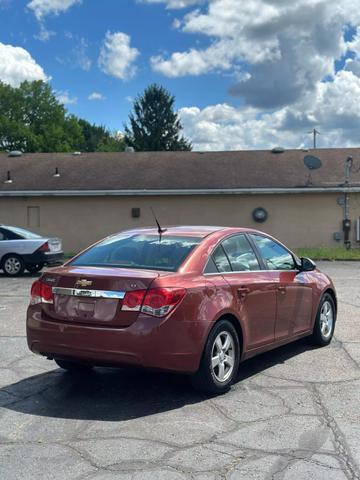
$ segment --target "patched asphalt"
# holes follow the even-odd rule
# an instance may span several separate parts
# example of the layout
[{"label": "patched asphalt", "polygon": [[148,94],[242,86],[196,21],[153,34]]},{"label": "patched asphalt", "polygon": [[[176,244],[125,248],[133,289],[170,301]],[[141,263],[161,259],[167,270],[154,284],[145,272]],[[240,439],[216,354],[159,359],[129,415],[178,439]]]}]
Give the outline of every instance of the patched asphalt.
[{"label": "patched asphalt", "polygon": [[321,262],[320,267],[333,278],[338,292],[339,309],[335,337],[330,347],[314,348],[302,340],[247,361],[241,367],[238,381],[230,392],[220,397],[208,398],[193,391],[186,377],[133,370],[96,368],[93,373],[73,376],[57,368],[55,364],[28,351],[25,336],[25,318],[30,286],[36,277],[28,275],[18,279],[9,279],[0,275],[0,480],[38,479],[155,480],[258,480],[320,480],[360,479],[360,262]]}]

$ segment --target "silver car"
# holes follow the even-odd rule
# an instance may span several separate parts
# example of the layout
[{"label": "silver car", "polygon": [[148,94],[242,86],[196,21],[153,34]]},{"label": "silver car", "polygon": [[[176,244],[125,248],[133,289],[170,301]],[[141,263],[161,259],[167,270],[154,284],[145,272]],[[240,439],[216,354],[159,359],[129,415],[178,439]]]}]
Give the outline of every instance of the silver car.
[{"label": "silver car", "polygon": [[44,237],[19,227],[0,225],[0,267],[6,275],[11,276],[21,275],[26,268],[31,273],[39,272],[45,265],[52,265],[61,264],[63,260],[62,244],[60,239]]}]

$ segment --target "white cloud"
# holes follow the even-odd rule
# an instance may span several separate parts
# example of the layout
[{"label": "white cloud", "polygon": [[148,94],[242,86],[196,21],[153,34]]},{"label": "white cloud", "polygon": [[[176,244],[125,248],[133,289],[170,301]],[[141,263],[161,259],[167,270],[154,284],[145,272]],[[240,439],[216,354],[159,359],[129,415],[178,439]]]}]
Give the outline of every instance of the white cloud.
[{"label": "white cloud", "polygon": [[224,70],[228,70],[232,68],[231,55],[228,54],[228,45],[226,45],[222,42],[219,42],[202,51],[191,49],[187,52],[177,52],[171,55],[171,58],[167,60],[163,60],[160,56],[153,56],[151,60],[152,69],[169,77],[178,77],[188,75],[201,75],[219,69]]},{"label": "white cloud", "polygon": [[[319,146],[352,146],[360,144],[360,108],[358,100],[360,96],[360,9],[356,8],[353,0],[218,0],[204,0],[203,4],[196,7],[172,21],[172,26],[185,34],[202,35],[201,45],[198,41],[189,48],[151,57],[151,65],[155,71],[169,77],[215,73],[225,75],[232,80],[228,92],[241,100],[241,107],[236,108],[228,104],[210,105],[203,109],[193,106],[179,110],[186,133],[198,150],[212,150],[258,148],[270,148],[278,144],[288,148],[311,146],[311,137],[307,132],[316,126],[321,132]],[[346,58],[343,71],[335,71],[336,61]],[[170,0],[155,0],[168,8],[175,7]],[[345,40],[352,31],[357,32],[349,42]]]},{"label": "white cloud", "polygon": [[360,77],[360,60],[356,58],[354,59],[349,59],[351,58],[347,59],[345,65],[344,70],[353,72],[356,75]]},{"label": "white cloud", "polygon": [[134,63],[139,55],[139,51],[137,49],[130,46],[131,39],[126,33],[119,32],[112,33],[108,31],[106,34],[100,53],[98,61],[99,66],[103,72],[107,74],[123,80],[127,80],[133,77],[137,71]]},{"label": "white cloud", "polygon": [[198,4],[204,3],[205,0],[141,0],[144,2],[142,3],[155,4],[165,4],[168,9],[179,9],[189,7]]},{"label": "white cloud", "polygon": [[229,91],[240,98],[249,106],[266,109],[276,109],[294,103],[307,93],[315,91],[319,82],[325,78],[334,74],[334,61],[342,56],[348,48],[344,40],[344,30],[346,25],[360,25],[360,9],[354,9],[354,3],[350,0],[294,0],[290,2],[283,0],[207,0],[207,8],[193,10],[181,19],[182,32],[201,35],[209,42],[205,47],[194,47],[187,50],[174,52],[168,56],[160,55],[152,57],[151,64],[154,70],[169,77],[206,74],[210,72],[226,72],[234,75],[234,84]]},{"label": "white cloud", "polygon": [[68,91],[59,91],[55,92],[57,98],[59,102],[65,105],[72,105],[76,104],[78,100],[77,97],[72,97],[70,96]]},{"label": "white cloud", "polygon": [[88,100],[92,101],[96,101],[105,100],[106,97],[101,93],[97,92],[93,92],[88,96]]},{"label": "white cloud", "polygon": [[66,65],[72,68],[79,68],[85,71],[89,71],[92,65],[92,61],[88,54],[89,45],[86,39],[82,37],[78,37],[77,35],[73,35],[68,32],[65,33],[65,38],[75,44],[75,46],[69,50],[71,51],[66,50],[66,55],[62,56],[56,56],[55,59],[62,65]]},{"label": "white cloud", "polygon": [[87,42],[84,38],[80,38],[78,45],[74,48],[72,52],[74,57],[74,63],[81,68],[81,69],[85,71],[89,71],[91,67],[92,63],[92,62],[88,55],[88,44]]},{"label": "white cloud", "polygon": [[76,4],[80,4],[82,0],[31,0],[26,6],[31,10],[32,10],[38,20],[42,20],[46,16],[51,14],[54,15],[58,15],[65,12],[70,8]]},{"label": "white cloud", "polygon": [[184,133],[186,137],[190,139],[195,150],[212,150],[216,151],[229,150],[237,150],[257,148],[268,148],[269,146],[278,144],[277,126],[280,122],[274,118],[270,119],[266,116],[260,119],[256,110],[251,108],[242,109],[233,107],[226,104],[219,104],[200,109],[196,107],[182,108],[179,112],[184,128]]},{"label": "white cloud", "polygon": [[38,34],[34,35],[34,38],[39,40],[43,42],[47,42],[51,37],[56,35],[56,32],[46,29],[46,28],[42,23],[40,26],[40,30]]},{"label": "white cloud", "polygon": [[360,27],[358,27],[357,32],[353,39],[349,42],[347,43],[347,47],[352,54],[353,54],[353,58],[348,58],[345,64],[345,70],[351,71],[360,78]]},{"label": "white cloud", "polygon": [[357,58],[358,57],[360,56],[360,25],[357,29],[357,31],[352,40],[347,43],[347,47],[356,54]]},{"label": "white cloud", "polygon": [[15,87],[19,86],[20,83],[26,80],[30,81],[39,80],[49,80],[42,67],[36,63],[36,62],[31,56],[29,52],[21,47],[17,47],[0,43],[0,80]]},{"label": "white cloud", "polygon": [[358,146],[360,142],[360,106],[353,100],[360,98],[360,78],[348,71],[342,71],[334,76],[333,82],[320,82],[316,87],[315,91],[291,106],[287,106],[270,113],[262,113],[254,107],[236,108],[226,104],[209,106],[201,110],[196,107],[182,108],[179,112],[184,128],[184,133],[193,143],[196,150],[269,149],[274,146],[279,145],[289,148],[311,147],[311,137],[308,133],[311,128],[318,127],[322,133],[318,141],[320,147],[343,147]]}]

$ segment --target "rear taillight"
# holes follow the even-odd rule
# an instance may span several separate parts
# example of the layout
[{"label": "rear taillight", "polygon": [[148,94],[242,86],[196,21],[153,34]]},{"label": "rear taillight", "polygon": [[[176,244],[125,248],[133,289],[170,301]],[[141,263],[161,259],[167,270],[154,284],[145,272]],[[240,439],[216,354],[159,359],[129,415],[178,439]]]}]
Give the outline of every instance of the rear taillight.
[{"label": "rear taillight", "polygon": [[166,315],[182,300],[186,293],[186,290],[181,288],[159,288],[155,289],[150,289],[146,294],[141,310],[143,312],[154,316],[161,317]]},{"label": "rear taillight", "polygon": [[54,299],[52,289],[52,287],[44,283],[39,280],[38,280],[33,283],[33,284],[31,288],[31,304],[47,303],[50,304],[54,303]]},{"label": "rear taillight", "polygon": [[140,311],[146,291],[147,290],[136,290],[134,291],[128,291],[125,296],[123,300],[122,309],[124,311]]},{"label": "rear taillight", "polygon": [[181,288],[154,288],[156,289],[144,290],[139,290],[126,293],[123,301],[122,310],[127,311],[140,311],[147,314],[158,317],[162,317],[168,314],[184,297],[186,293],[186,290]]},{"label": "rear taillight", "polygon": [[49,252],[50,250],[48,242],[46,242],[41,246],[39,247],[37,251],[43,252],[46,253],[44,252]]}]

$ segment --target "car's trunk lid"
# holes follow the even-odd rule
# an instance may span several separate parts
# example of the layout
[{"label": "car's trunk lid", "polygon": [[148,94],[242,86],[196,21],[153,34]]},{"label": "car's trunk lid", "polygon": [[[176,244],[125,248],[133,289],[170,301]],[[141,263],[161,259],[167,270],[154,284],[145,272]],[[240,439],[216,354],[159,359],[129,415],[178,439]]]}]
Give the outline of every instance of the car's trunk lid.
[{"label": "car's trunk lid", "polygon": [[43,313],[55,320],[81,324],[120,327],[127,327],[137,320],[138,312],[121,310],[124,297],[127,291],[142,290],[147,290],[155,278],[161,275],[167,275],[167,272],[162,272],[120,268],[78,267],[60,267],[45,274],[41,280],[52,286],[54,295],[54,304],[43,304]]}]

